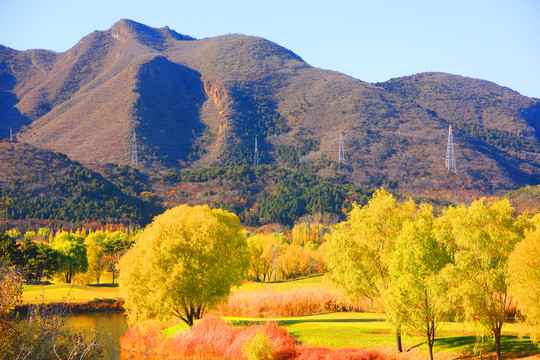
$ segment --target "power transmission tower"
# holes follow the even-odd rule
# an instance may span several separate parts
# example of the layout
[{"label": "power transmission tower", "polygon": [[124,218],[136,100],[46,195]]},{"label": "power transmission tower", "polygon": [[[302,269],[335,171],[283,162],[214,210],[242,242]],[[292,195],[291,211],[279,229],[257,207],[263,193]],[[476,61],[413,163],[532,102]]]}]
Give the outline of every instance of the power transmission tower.
[{"label": "power transmission tower", "polygon": [[259,158],[258,147],[257,138],[255,138],[254,158],[254,168],[256,169],[259,165]]},{"label": "power transmission tower", "polygon": [[8,141],[13,142],[13,135],[12,128],[10,128],[10,140]]},{"label": "power transmission tower", "polygon": [[133,132],[132,141],[131,158],[131,162],[137,164],[138,164],[138,158],[137,147],[136,136],[135,132]]},{"label": "power transmission tower", "polygon": [[449,125],[449,130],[448,141],[446,159],[446,169],[448,174],[452,168],[456,174],[457,172],[455,154],[454,143],[453,138],[452,127],[453,126]]},{"label": "power transmission tower", "polygon": [[343,133],[344,132],[340,131],[339,149],[339,153],[338,162],[340,163],[344,163],[345,161],[344,151],[343,138]]}]

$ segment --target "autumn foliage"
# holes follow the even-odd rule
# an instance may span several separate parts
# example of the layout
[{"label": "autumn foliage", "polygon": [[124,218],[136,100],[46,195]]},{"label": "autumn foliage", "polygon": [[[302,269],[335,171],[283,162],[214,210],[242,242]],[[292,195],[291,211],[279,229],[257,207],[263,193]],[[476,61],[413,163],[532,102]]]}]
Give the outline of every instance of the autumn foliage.
[{"label": "autumn foliage", "polygon": [[173,338],[165,338],[157,328],[152,327],[145,330],[140,327],[133,327],[122,339],[122,350],[132,352],[143,352],[153,348],[153,353],[148,355],[160,355],[167,359],[222,359],[227,360],[250,359],[253,353],[259,353],[260,358],[269,359],[294,360],[386,360],[389,356],[373,349],[367,350],[355,349],[337,349],[337,350],[299,345],[286,329],[272,322],[244,327],[235,327],[216,317],[206,317],[188,331],[180,333]]}]

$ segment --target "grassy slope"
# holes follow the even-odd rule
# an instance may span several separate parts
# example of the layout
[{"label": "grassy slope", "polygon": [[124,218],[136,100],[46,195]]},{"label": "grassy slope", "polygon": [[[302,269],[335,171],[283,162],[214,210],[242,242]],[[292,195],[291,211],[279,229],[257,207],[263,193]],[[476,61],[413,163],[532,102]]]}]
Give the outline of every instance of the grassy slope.
[{"label": "grassy slope", "polygon": [[113,299],[119,297],[119,292],[117,287],[103,286],[90,286],[74,284],[57,283],[59,284],[45,285],[24,285],[23,290],[23,295],[22,300],[26,303],[39,303],[43,301],[43,297],[45,298],[45,302],[84,302],[96,299]]},{"label": "grassy slope", "polygon": [[[118,287],[112,287],[108,284],[102,285],[83,285],[73,284],[57,283],[49,285],[25,285],[23,288],[23,302],[37,303],[42,301],[43,293],[47,302],[67,301],[70,302],[82,302],[96,299],[113,298],[119,297],[119,291]],[[318,276],[295,281],[276,283],[264,283],[246,282],[240,287],[233,290],[235,292],[281,292],[293,290],[311,289],[315,290],[326,289],[331,285],[325,281],[323,276]]]}]

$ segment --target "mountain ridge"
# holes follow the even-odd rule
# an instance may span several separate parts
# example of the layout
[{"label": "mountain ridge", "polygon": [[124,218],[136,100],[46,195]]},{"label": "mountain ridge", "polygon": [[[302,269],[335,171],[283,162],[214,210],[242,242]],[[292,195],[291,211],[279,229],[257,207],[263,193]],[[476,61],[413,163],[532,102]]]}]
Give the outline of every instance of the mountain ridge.
[{"label": "mountain ridge", "polygon": [[[21,130],[18,135],[21,141],[63,153],[87,166],[110,163],[129,164],[134,134],[137,143],[140,167],[149,171],[252,163],[255,138],[258,142],[261,162],[310,172],[324,180],[340,179],[361,186],[393,183],[399,191],[432,196],[442,189],[478,190],[487,195],[540,183],[540,100],[523,96],[510,89],[482,80],[441,73],[424,73],[373,84],[336,72],[312,67],[291,51],[265,39],[235,34],[197,40],[167,28],[153,28],[124,18],[107,30],[92,32],[63,54],[39,50],[19,51],[0,46],[0,137],[6,137],[10,127]],[[448,176],[444,167],[448,124],[454,124],[459,176]],[[338,167],[337,156],[340,130],[345,134],[346,165]]]}]

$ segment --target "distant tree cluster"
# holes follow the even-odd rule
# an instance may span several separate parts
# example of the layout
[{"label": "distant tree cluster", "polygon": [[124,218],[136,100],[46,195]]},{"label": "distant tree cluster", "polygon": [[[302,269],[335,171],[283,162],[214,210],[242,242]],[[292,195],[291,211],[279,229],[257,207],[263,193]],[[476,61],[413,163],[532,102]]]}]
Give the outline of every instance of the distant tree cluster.
[{"label": "distant tree cluster", "polygon": [[300,146],[286,145],[280,145],[276,146],[276,150],[278,157],[284,164],[290,168],[294,169],[298,169],[300,166],[300,158],[315,150],[319,148],[319,141],[315,139],[311,138],[302,139]]},{"label": "distant tree cluster", "polygon": [[264,282],[288,280],[326,272],[326,243],[327,237],[332,227],[319,224],[299,223],[293,227],[291,231],[279,234],[270,234],[260,233],[249,236],[247,240],[250,256],[249,279]]},{"label": "distant tree cluster", "polygon": [[76,277],[78,282],[88,283],[95,282],[99,284],[102,275],[107,271],[113,274],[113,283],[118,272],[116,266],[120,258],[133,244],[135,237],[135,233],[131,231],[91,231],[81,230],[74,232],[60,231],[54,234],[47,228],[41,228],[38,232],[28,231],[23,235],[16,228],[0,234],[0,260],[9,266],[19,269],[23,279],[33,283],[57,278],[67,283],[71,283]]},{"label": "distant tree cluster", "polygon": [[503,150],[511,151],[540,153],[540,144],[534,140],[521,136],[516,135],[510,132],[497,129],[488,128],[474,123],[470,123],[462,121],[458,122],[457,121],[453,124],[459,129],[463,131],[473,138]]},{"label": "distant tree cluster", "polygon": [[103,168],[103,175],[123,192],[128,195],[136,197],[140,195],[143,192],[152,190],[148,184],[148,176],[136,168],[127,165],[107,164]]}]

